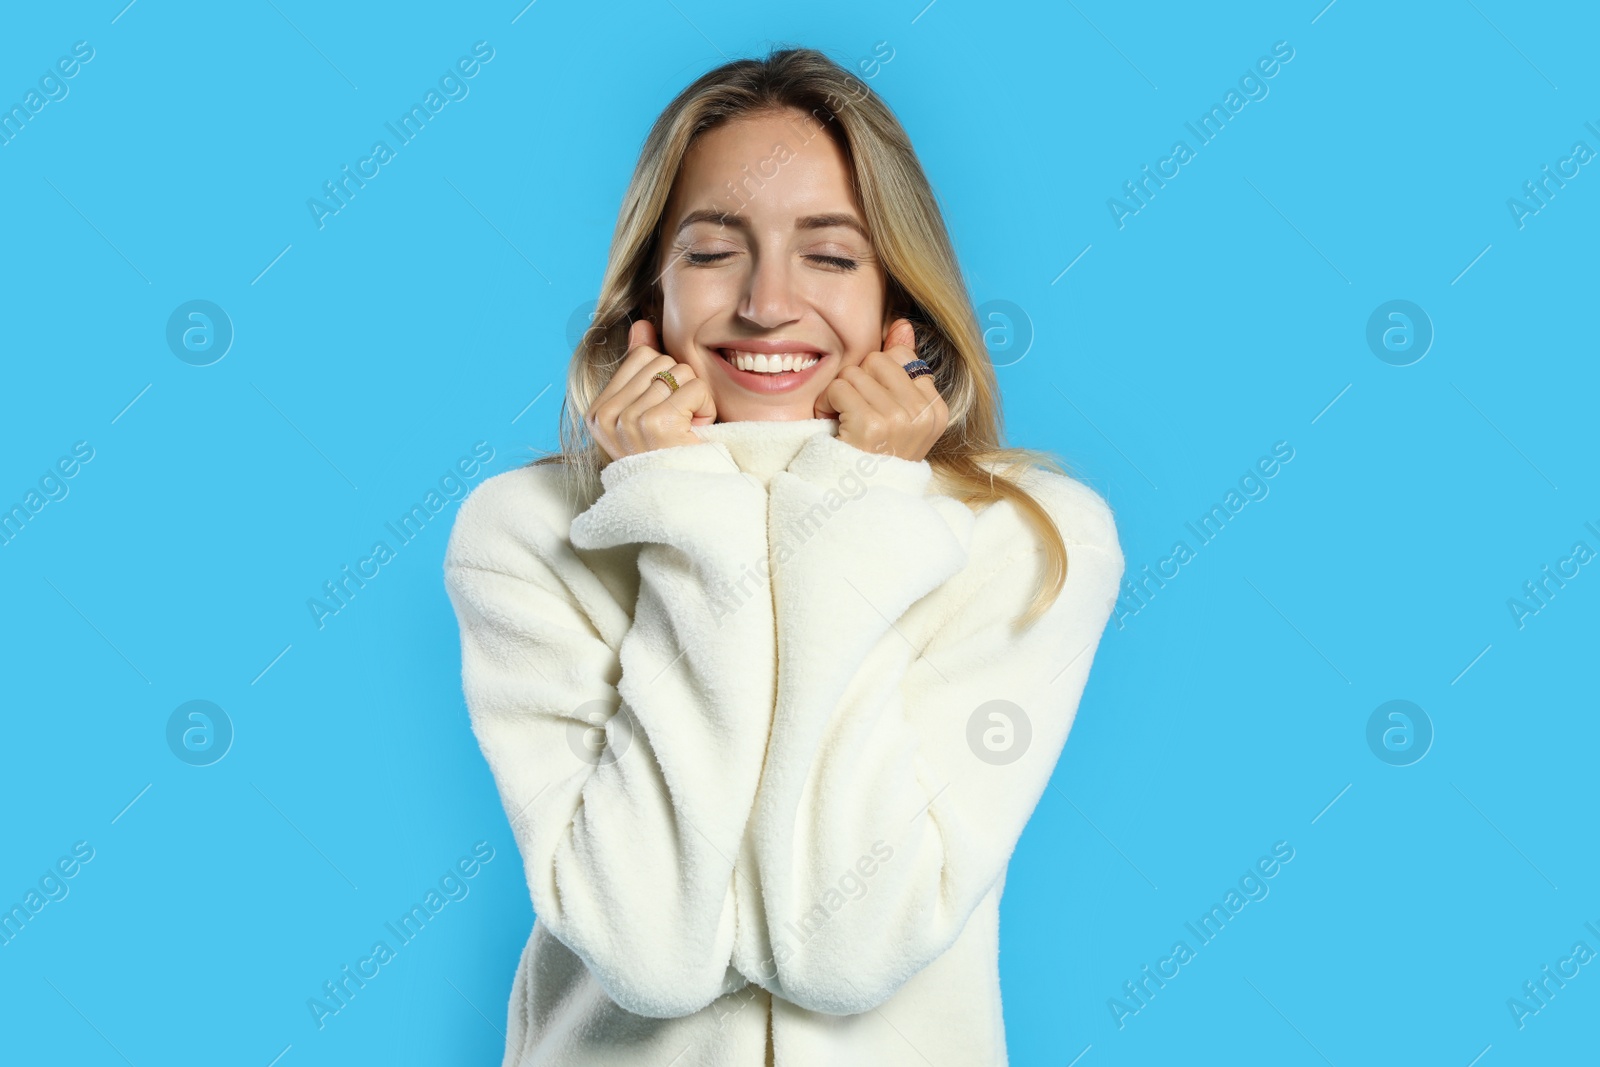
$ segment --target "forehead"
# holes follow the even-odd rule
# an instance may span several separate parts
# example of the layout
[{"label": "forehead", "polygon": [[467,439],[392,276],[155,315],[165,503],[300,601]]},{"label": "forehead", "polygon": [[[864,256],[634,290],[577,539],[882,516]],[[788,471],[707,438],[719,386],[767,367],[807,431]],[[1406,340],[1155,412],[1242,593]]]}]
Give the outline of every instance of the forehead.
[{"label": "forehead", "polygon": [[748,217],[755,226],[785,224],[800,216],[847,212],[859,215],[859,205],[853,192],[847,158],[835,140],[815,119],[795,108],[738,117],[700,135],[686,153],[666,209],[669,233],[688,212],[715,207]]}]

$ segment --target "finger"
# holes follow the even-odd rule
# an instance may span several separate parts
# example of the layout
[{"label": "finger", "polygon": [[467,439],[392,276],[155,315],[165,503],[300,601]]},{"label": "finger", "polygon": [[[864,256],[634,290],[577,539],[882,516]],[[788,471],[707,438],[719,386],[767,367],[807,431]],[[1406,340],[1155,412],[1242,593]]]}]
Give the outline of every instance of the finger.
[{"label": "finger", "polygon": [[678,363],[670,356],[660,356],[642,369],[632,384],[626,401],[622,406],[622,417],[635,421],[645,412],[655,407],[677,392],[660,376],[663,371],[670,373],[680,389],[698,378],[693,367],[685,364]]},{"label": "finger", "polygon": [[819,419],[838,418],[839,412],[829,398],[832,387],[831,382],[829,388],[824,390],[814,401],[813,417]]},{"label": "finger", "polygon": [[673,390],[658,376],[661,371],[668,371],[680,385],[697,376],[693,367],[680,363],[670,355],[658,353],[654,358],[642,364],[623,395],[627,401],[621,406],[626,407],[641,400],[658,401]]},{"label": "finger", "polygon": [[846,363],[842,365],[829,386],[822,391],[814,402],[814,417],[821,419],[836,419],[840,417],[841,413],[836,400],[833,396],[833,387],[842,380],[839,376],[846,366],[855,364]]},{"label": "finger", "polygon": [[[883,343],[885,349],[898,339],[908,344],[914,343],[914,334],[909,320],[901,318],[893,322]],[[814,404],[814,418],[838,418],[841,413],[828,398],[827,390],[823,391]],[[857,356],[846,355],[843,359],[838,373],[841,374],[847,367],[862,366],[873,353],[864,352]],[[915,356],[908,356],[902,363],[907,362]]]},{"label": "finger", "polygon": [[663,354],[653,323],[645,319],[639,319],[630,326],[628,346],[613,378],[613,382],[619,385],[626,383],[639,373],[643,365],[658,355]]},{"label": "finger", "polygon": [[872,383],[872,390],[861,388],[861,392],[887,414],[894,412],[902,413],[907,424],[924,428],[933,402],[938,399],[937,389],[930,382],[924,386],[922,378],[912,380],[905,369],[896,363],[895,358],[885,353],[879,353],[870,358],[861,369]]},{"label": "finger", "polygon": [[661,347],[656,327],[652,321],[641,318],[630,325],[628,347],[622,360],[602,396],[604,400],[618,399],[625,405],[649,389],[649,378],[662,369],[670,369],[677,364],[676,359],[666,354]]},{"label": "finger", "polygon": [[863,414],[870,415],[872,410],[851,382],[841,378],[835,378],[830,384],[826,392],[830,400],[830,407],[835,412],[834,416],[840,420],[842,434],[846,417],[851,417],[853,422],[854,416]]},{"label": "finger", "polygon": [[627,408],[652,389],[655,374],[662,370],[672,370],[677,364],[672,357],[641,346],[634,355],[629,357],[632,362],[624,368],[618,370],[592,408],[595,421],[611,427]]},{"label": "finger", "polygon": [[870,356],[863,364],[863,369],[868,371],[894,394],[909,411],[923,407],[927,401],[920,390],[913,392],[902,389],[902,385],[912,385],[906,365],[917,359],[914,328],[908,319],[902,318],[895,321],[886,337],[881,358],[875,359]]},{"label": "finger", "polygon": [[904,348],[910,350],[910,355],[899,362],[903,363],[915,358],[915,330],[909,319],[901,318],[894,322],[885,340],[883,351],[888,352],[895,348]]},{"label": "finger", "polygon": [[923,375],[907,382],[917,395],[917,399],[907,405],[915,420],[920,421],[925,417],[931,417],[938,426],[938,431],[934,436],[942,435],[944,423],[939,421],[947,416],[947,408],[932,375]]},{"label": "finger", "polygon": [[630,449],[618,431],[624,410],[642,393],[650,388],[651,375],[657,370],[672,366],[676,362],[656,349],[657,339],[654,326],[648,319],[639,319],[630,324],[625,352],[606,384],[584,415],[589,433],[609,456],[617,457],[629,453]]},{"label": "finger", "polygon": [[[615,432],[633,452],[648,448],[646,433],[660,425],[658,413],[653,421],[649,417],[691,382],[697,380],[693,367],[678,363],[669,355],[659,355],[643,367],[620,396]],[[663,371],[669,372],[680,387],[676,391],[659,375]],[[669,421],[676,416],[677,403],[664,409]],[[685,415],[682,420],[687,423],[689,416]]]},{"label": "finger", "polygon": [[900,400],[902,405],[919,419],[941,398],[933,374],[921,374],[912,379],[905,365],[921,357],[916,349],[915,330],[910,320],[902,318],[895,322],[885,343],[885,355],[894,361],[899,371],[889,370],[884,363],[877,364],[873,369],[878,380],[883,382]]},{"label": "finger", "polygon": [[680,407],[686,403],[692,402],[689,412],[689,421],[691,425],[702,425],[716,423],[717,415],[713,393],[709,385],[696,376],[690,384],[700,387],[688,396],[682,395],[682,388],[672,395],[678,398]]},{"label": "finger", "polygon": [[641,318],[631,324],[629,334],[629,350],[640,345],[645,345],[654,350],[660,351],[659,338],[654,324],[649,318]]},{"label": "finger", "polygon": [[660,402],[643,411],[639,418],[640,437],[645,449],[663,447],[693,441],[692,427],[698,415],[706,413],[702,421],[714,421],[715,410],[711,403],[711,389],[703,379],[694,378],[684,383]]},{"label": "finger", "polygon": [[661,354],[654,346],[654,327],[646,320],[638,320],[630,326],[626,350],[607,383],[591,406],[590,415],[596,414],[620,395],[624,393],[644,365]]},{"label": "finger", "polygon": [[620,453],[607,445],[607,451],[615,454],[628,454],[634,443],[631,435],[623,430],[629,408],[653,389],[656,372],[675,367],[675,359],[641,344],[629,354],[585,416],[592,434],[622,447]]},{"label": "finger", "polygon": [[892,365],[883,353],[875,353],[864,366],[849,372],[847,381],[876,414],[884,420],[886,430],[898,417],[910,423],[913,412],[922,405],[918,402],[908,406],[902,402],[902,397],[885,381],[891,373],[898,373],[907,386],[911,385],[903,370]]},{"label": "finger", "polygon": [[829,386],[840,412],[840,437],[859,448],[881,455],[898,455],[894,447],[892,428],[882,409],[875,405],[868,392],[882,388],[865,375],[854,374],[848,379],[838,379]]}]

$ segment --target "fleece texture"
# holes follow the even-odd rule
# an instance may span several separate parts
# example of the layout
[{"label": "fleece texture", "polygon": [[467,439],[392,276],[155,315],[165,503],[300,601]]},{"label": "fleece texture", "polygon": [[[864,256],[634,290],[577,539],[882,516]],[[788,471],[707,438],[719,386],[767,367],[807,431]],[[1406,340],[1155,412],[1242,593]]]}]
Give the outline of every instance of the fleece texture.
[{"label": "fleece texture", "polygon": [[1067,541],[1069,576],[1053,606],[1027,630],[1012,627],[1044,577],[1043,545],[1009,501],[974,510],[940,491],[931,465],[866,452],[839,439],[837,419],[719,423],[695,429],[701,442],[624,456],[601,469],[602,494],[575,514],[551,465],[524,466],[484,481],[461,506],[448,546],[444,579],[460,625],[464,692],[472,728],[492,772],[519,849],[536,918],[514,978],[503,1067],[619,1065],[965,1067],[1007,1063],[998,973],[998,907],[1010,856],[1059,759],[1125,567],[1108,505],[1081,482],[1038,468],[1023,478]]}]

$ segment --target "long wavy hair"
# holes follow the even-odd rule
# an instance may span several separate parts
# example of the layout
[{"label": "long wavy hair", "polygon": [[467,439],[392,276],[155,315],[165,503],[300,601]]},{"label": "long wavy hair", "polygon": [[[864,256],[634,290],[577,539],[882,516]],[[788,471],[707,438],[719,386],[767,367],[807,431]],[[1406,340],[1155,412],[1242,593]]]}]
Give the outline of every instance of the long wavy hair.
[{"label": "long wavy hair", "polygon": [[631,323],[659,306],[660,290],[655,272],[665,208],[685,153],[699,135],[739,116],[795,108],[808,114],[834,138],[847,160],[875,251],[888,276],[886,299],[890,313],[914,323],[918,355],[927,361],[950,414],[947,427],[926,457],[941,491],[977,510],[1002,499],[1010,500],[1042,540],[1046,563],[1045,579],[1017,625],[1028,626],[1051,605],[1064,586],[1068,564],[1066,546],[1050,514],[1018,483],[1018,476],[1038,463],[1064,475],[1069,473],[1049,451],[1001,446],[1003,418],[997,381],[957,259],[934,194],[904,129],[887,105],[864,83],[817,49],[773,49],[765,59],[740,59],[712,69],[687,86],[663,111],[648,134],[622,201],[592,324],[572,354],[562,411],[560,449],[532,462],[564,464],[572,502],[592,502],[600,493],[599,471],[609,459],[588,433],[583,418],[625,357]]}]

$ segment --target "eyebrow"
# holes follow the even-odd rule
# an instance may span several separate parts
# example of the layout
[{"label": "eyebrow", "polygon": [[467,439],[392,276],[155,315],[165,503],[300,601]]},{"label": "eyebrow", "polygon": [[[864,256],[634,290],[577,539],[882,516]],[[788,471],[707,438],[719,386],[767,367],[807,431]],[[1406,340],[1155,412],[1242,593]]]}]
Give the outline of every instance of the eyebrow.
[{"label": "eyebrow", "polygon": [[[847,227],[855,230],[864,238],[870,241],[870,236],[864,227],[854,215],[845,212],[804,216],[795,220],[795,231],[810,230],[837,227]],[[689,226],[701,222],[712,222],[745,230],[750,230],[749,220],[743,215],[714,208],[702,208],[691,212],[684,217],[676,230],[680,233]]]}]

